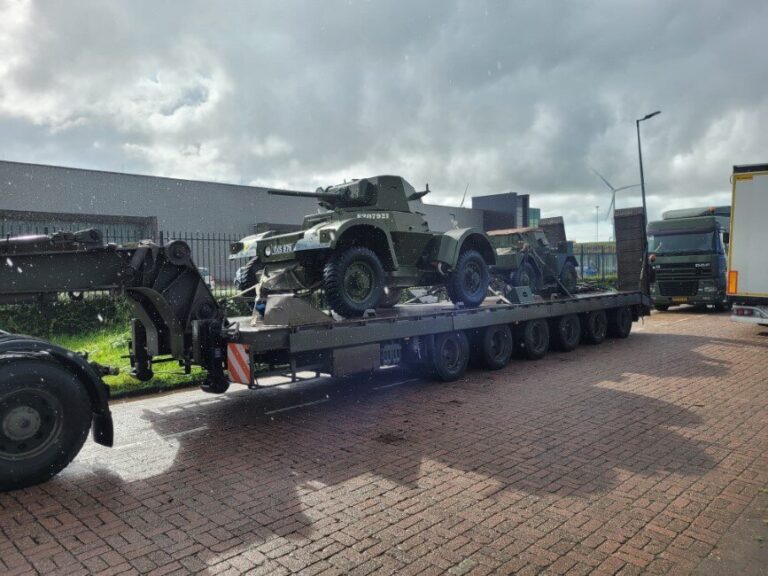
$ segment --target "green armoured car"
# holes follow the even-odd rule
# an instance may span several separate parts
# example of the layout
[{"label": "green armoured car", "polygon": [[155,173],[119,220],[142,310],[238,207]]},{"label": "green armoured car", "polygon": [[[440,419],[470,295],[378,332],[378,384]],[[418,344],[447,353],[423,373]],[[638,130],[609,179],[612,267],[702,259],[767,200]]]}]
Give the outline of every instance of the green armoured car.
[{"label": "green armoured car", "polygon": [[509,287],[528,286],[533,293],[546,294],[561,292],[570,295],[576,288],[578,279],[577,262],[573,254],[568,252],[567,243],[563,242],[555,250],[550,244],[543,230],[536,228],[520,228],[513,229],[490,231],[488,235],[495,250],[496,263],[492,268],[493,277],[503,283],[502,287],[507,295]]},{"label": "green armoured car", "polygon": [[[257,309],[271,293],[305,293],[323,289],[329,307],[343,317],[360,316],[367,310],[396,305],[403,288],[444,285],[451,301],[471,307],[479,306],[486,296],[490,277],[489,268],[496,260],[489,240],[483,232],[471,228],[457,229],[444,233],[431,231],[423,215],[410,209],[409,202],[420,198],[430,191],[417,192],[404,178],[396,176],[377,176],[352,181],[312,192],[272,191],[268,193],[287,196],[315,197],[326,211],[305,217],[300,231],[283,234],[265,234],[256,240],[254,256],[239,276],[246,280],[241,286],[245,289],[255,285]],[[240,241],[231,247],[232,254],[242,253],[244,245]]]}]

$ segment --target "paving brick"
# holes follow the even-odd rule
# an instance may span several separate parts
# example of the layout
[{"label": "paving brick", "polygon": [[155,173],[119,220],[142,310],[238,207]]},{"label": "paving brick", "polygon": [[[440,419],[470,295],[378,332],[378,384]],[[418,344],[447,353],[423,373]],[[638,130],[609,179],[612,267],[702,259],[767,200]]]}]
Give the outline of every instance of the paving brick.
[{"label": "paving brick", "polygon": [[[652,315],[629,339],[582,347],[569,354],[553,352],[540,362],[515,362],[497,372],[471,372],[457,383],[437,385],[421,382],[375,390],[375,385],[413,378],[398,372],[301,387],[297,391],[233,391],[220,398],[194,391],[113,404],[118,447],[112,451],[88,443],[74,465],[47,484],[0,496],[0,571],[4,574],[44,573],[269,574],[540,574],[678,574],[692,572],[760,497],[768,482],[768,398],[766,394],[765,340],[755,328],[729,323],[726,315],[679,312]],[[319,398],[327,396],[329,402],[267,416],[264,410]]]}]

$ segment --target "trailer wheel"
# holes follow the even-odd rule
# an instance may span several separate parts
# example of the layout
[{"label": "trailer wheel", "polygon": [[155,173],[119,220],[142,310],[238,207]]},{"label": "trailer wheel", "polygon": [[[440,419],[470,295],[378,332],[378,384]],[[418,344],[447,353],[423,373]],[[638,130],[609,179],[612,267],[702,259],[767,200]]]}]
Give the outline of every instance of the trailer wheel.
[{"label": "trailer wheel", "polygon": [[435,376],[445,382],[455,381],[465,373],[469,358],[469,344],[468,339],[464,332],[459,331],[438,334],[434,338],[434,343],[431,350],[430,357],[432,368]]},{"label": "trailer wheel", "polygon": [[527,320],[522,330],[520,341],[520,346],[525,357],[530,360],[537,360],[542,358],[546,353],[549,347],[550,339],[550,334],[548,322],[543,319]]},{"label": "trailer wheel", "polygon": [[581,339],[581,323],[577,314],[570,314],[556,318],[552,321],[553,337],[554,346],[559,350],[565,352],[569,352],[575,349],[578,345]]},{"label": "trailer wheel", "polygon": [[30,357],[19,359],[0,365],[0,490],[8,490],[30,486],[46,481],[67,466],[78,453],[86,439],[91,425],[92,413],[89,396],[77,376],[57,363]]},{"label": "trailer wheel", "polygon": [[608,330],[608,335],[614,338],[627,338],[631,332],[633,320],[631,307],[623,306],[610,311],[609,315]]},{"label": "trailer wheel", "polygon": [[477,359],[485,367],[492,370],[497,370],[502,368],[508,364],[513,351],[513,338],[511,330],[507,324],[486,327],[479,338],[479,354]]},{"label": "trailer wheel", "polygon": [[602,343],[606,336],[608,321],[605,310],[596,310],[586,314],[582,326],[582,339],[589,344],[598,344]]}]

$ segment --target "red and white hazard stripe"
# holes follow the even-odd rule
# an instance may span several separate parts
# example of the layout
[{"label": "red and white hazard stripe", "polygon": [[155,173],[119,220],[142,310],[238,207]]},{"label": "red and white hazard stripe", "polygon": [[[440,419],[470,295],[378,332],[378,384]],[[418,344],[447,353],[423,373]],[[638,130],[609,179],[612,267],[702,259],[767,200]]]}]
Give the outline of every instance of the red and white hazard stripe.
[{"label": "red and white hazard stripe", "polygon": [[251,374],[248,350],[247,345],[233,343],[229,343],[227,347],[227,366],[229,374],[229,381],[249,385],[251,382]]}]

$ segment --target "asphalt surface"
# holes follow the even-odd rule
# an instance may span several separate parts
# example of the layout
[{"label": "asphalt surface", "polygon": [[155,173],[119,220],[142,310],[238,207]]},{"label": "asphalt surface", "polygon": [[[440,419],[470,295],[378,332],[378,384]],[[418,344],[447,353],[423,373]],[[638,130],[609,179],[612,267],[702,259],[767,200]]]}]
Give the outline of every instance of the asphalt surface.
[{"label": "asphalt surface", "polygon": [[372,377],[317,381],[259,391],[235,389],[220,397],[194,390],[115,403],[116,448],[108,449],[88,442],[76,461],[56,478],[41,486],[0,495],[0,574],[180,574],[200,572],[214,574],[538,574],[767,574],[768,556],[768,329],[732,324],[726,315],[687,310],[652,315],[626,340],[610,340],[599,346],[582,346],[572,353],[551,353],[541,362],[517,361],[497,372],[472,371],[460,382],[439,385],[396,370]]}]

